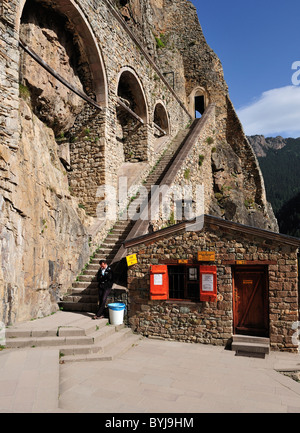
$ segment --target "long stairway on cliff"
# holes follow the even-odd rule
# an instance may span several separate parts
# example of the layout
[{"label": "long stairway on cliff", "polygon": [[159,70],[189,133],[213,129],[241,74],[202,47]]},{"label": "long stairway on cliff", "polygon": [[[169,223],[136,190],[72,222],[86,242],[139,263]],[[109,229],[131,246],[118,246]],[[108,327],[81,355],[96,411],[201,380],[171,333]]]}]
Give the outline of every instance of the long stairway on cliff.
[{"label": "long stairway on cliff", "polygon": [[[112,301],[122,301],[126,296],[127,274],[127,265],[125,259],[125,253],[122,249],[123,242],[127,239],[141,235],[145,233],[145,221],[130,221],[117,221],[108,235],[87,266],[78,277],[60,303],[60,307],[66,311],[96,312],[98,300],[98,292],[97,287],[96,274],[99,268],[99,259],[105,259],[112,264],[114,270],[115,282],[112,297]],[[152,185],[157,185],[164,184],[166,180],[173,179],[198,135],[204,121],[203,117],[194,121],[190,128],[180,131],[149,174],[144,185],[149,193],[148,200],[150,200],[150,191]]]}]

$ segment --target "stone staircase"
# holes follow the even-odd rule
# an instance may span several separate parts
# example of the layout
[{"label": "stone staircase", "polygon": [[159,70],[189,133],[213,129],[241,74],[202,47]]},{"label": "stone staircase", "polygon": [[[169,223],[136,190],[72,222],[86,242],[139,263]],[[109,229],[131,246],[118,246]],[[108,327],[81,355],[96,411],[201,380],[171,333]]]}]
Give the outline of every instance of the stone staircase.
[{"label": "stone staircase", "polygon": [[245,335],[232,335],[232,341],[231,350],[235,351],[237,356],[244,356],[259,357],[264,358],[270,351],[270,342],[269,338],[249,336]]},{"label": "stone staircase", "polygon": [[[112,360],[121,355],[137,344],[141,337],[133,333],[131,329],[121,325],[116,326],[108,324],[107,319],[102,319],[94,321],[88,316],[78,315],[75,313],[69,313],[59,312],[62,321],[47,327],[34,327],[29,324],[21,326],[15,326],[6,330],[6,349],[25,348],[49,348],[58,349],[60,356],[60,363],[79,361],[103,361]],[[70,314],[76,315],[76,318],[67,323],[64,314],[69,320]],[[43,324],[43,319],[39,319]]]},{"label": "stone staircase", "polygon": [[[89,312],[96,313],[98,298],[98,285],[96,279],[96,275],[99,269],[99,259],[106,259],[110,264],[130,231],[134,223],[126,221],[120,221],[115,224],[112,231],[107,236],[100,249],[96,252],[85,270],[80,274],[72,285],[72,287],[63,298],[63,299],[59,304],[62,309],[66,311]],[[126,288],[122,285],[124,283],[119,275],[117,282],[121,284],[116,284],[114,290],[122,292],[126,291]]]},{"label": "stone staircase", "polygon": [[[70,289],[59,303],[61,309],[65,311],[90,312],[96,313],[98,298],[96,275],[99,268],[99,259],[106,259],[109,263],[113,263],[114,274],[116,283],[113,288],[110,302],[113,301],[122,301],[126,299],[127,295],[126,284],[127,286],[127,266],[124,258],[116,259],[117,254],[137,221],[117,221],[113,228],[107,236],[99,249],[95,254],[86,268],[77,278]],[[163,177],[171,167],[175,157],[182,148],[187,138],[191,133],[198,121],[196,120],[189,129],[180,131],[149,174],[143,186],[147,189],[148,193],[150,193],[152,185],[158,185]]]}]

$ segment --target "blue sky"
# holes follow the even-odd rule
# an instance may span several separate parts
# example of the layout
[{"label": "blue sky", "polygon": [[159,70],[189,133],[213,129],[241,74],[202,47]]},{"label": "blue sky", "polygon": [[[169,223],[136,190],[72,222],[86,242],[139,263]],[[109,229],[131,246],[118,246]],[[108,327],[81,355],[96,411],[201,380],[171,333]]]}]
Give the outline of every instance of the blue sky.
[{"label": "blue sky", "polygon": [[225,79],[229,88],[229,94],[247,135],[262,134],[266,136],[300,137],[300,0],[286,0],[285,2],[276,0],[253,0],[249,1],[233,0],[217,0],[210,2],[199,0],[191,0],[197,9],[199,20],[208,44],[216,53],[222,62]]}]

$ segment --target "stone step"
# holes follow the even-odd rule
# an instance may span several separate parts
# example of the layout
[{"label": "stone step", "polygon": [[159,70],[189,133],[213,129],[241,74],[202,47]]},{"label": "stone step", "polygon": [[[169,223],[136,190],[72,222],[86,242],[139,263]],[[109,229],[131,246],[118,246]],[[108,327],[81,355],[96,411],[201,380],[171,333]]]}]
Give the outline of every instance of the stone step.
[{"label": "stone step", "polygon": [[233,342],[242,342],[257,343],[269,345],[270,343],[270,339],[266,337],[261,337],[245,335],[237,334],[235,334],[232,336]]},{"label": "stone step", "polygon": [[97,304],[98,300],[98,296],[97,293],[93,295],[94,294],[83,294],[82,292],[77,294],[73,293],[64,296],[62,302],[67,302],[82,303],[91,304],[89,303]]},{"label": "stone step", "polygon": [[[61,320],[59,326],[36,326],[40,323],[36,320],[29,324],[21,324],[6,328],[6,338],[16,339],[15,338],[32,338],[54,337],[77,336],[88,336],[100,328],[105,327],[107,323],[107,319],[96,320],[97,322],[92,321],[89,317],[84,316],[78,317],[73,315],[74,319],[65,323]],[[59,314],[64,316],[64,313],[59,312],[55,315]],[[42,319],[44,324],[46,319]],[[52,320],[50,316],[48,320]]]},{"label": "stone step", "polygon": [[236,352],[236,356],[237,355],[258,356],[263,357],[270,352],[270,341],[268,338],[243,335],[233,335],[232,340],[231,349]]},{"label": "stone step", "polygon": [[83,295],[90,296],[98,296],[98,290],[97,286],[92,287],[85,288],[77,287],[79,288],[73,287],[63,296],[63,300],[64,299],[69,296],[78,296]]},{"label": "stone step", "polygon": [[97,309],[97,304],[95,303],[86,303],[82,302],[78,303],[74,302],[64,302],[63,301],[59,302],[59,304],[60,308],[64,311],[77,312],[85,312],[96,313]]},{"label": "stone step", "polygon": [[36,347],[49,347],[58,346],[60,347],[66,345],[88,345],[93,344],[93,338],[90,336],[76,336],[66,337],[51,336],[47,337],[40,337],[18,338],[6,338],[6,348],[13,348]]},{"label": "stone step", "polygon": [[80,275],[77,277],[79,282],[96,282],[96,274],[83,274],[85,275]]},{"label": "stone step", "polygon": [[126,339],[122,334],[122,338],[114,344],[104,350],[102,348],[95,352],[92,351],[88,353],[79,354],[75,353],[71,355],[64,356],[60,358],[60,363],[73,362],[96,361],[110,361],[120,356],[138,344],[142,337],[131,332],[127,334]]},{"label": "stone step", "polygon": [[[113,325],[109,325],[96,332],[92,335],[93,339],[92,343],[83,345],[79,344],[75,345],[73,344],[67,345],[58,345],[60,352],[60,356],[67,355],[80,355],[85,354],[96,353],[100,352],[103,353],[106,346],[113,343],[119,340],[114,337],[117,332],[122,332],[122,335],[125,334],[122,330],[124,327],[124,325],[120,325],[117,327]],[[131,329],[125,328],[128,329],[131,333]]]},{"label": "stone step", "polygon": [[98,283],[95,281],[91,282],[85,281],[77,281],[72,284],[72,288],[76,288],[84,290],[87,289],[93,289],[98,287]]},{"label": "stone step", "polygon": [[123,324],[117,326],[109,324],[107,319],[92,320],[89,315],[83,315],[75,313],[58,311],[55,315],[29,322],[22,323],[6,328],[6,344],[7,352],[17,350],[18,348],[35,347],[37,351],[42,347],[44,351],[47,348],[57,354],[57,360],[61,363],[74,361],[95,360],[110,360],[130,349],[134,345],[136,345],[141,337],[137,335],[133,334],[132,330]]}]

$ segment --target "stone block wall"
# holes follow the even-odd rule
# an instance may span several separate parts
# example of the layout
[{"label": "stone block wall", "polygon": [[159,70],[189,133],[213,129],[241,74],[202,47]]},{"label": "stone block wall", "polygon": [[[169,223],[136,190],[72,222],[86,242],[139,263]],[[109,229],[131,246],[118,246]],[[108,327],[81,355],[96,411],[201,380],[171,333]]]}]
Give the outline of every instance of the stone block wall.
[{"label": "stone block wall", "polygon": [[14,0],[11,1],[3,0],[0,5],[0,85],[1,97],[0,120],[0,134],[1,142],[13,150],[17,150],[20,130],[19,123],[19,82],[18,78],[19,74],[19,62],[18,39],[18,34],[15,28],[15,19],[17,11],[18,2]]},{"label": "stone block wall", "polygon": [[[211,156],[214,151],[215,131],[215,107],[212,103],[208,108],[202,119],[197,121],[202,122],[202,126],[198,135],[194,140],[193,146],[185,156],[179,169],[175,174],[171,184],[166,186],[172,191],[170,202],[169,213],[163,214],[161,207],[159,217],[152,221],[153,229],[157,230],[170,225],[170,221],[179,222],[184,219],[189,219],[207,212],[208,214],[211,207],[211,203],[214,198],[212,195],[213,187]],[[175,204],[179,197],[186,201],[184,206],[180,210],[180,204]],[[189,197],[192,201],[191,209],[187,209]],[[185,195],[185,190],[189,192]]]}]

